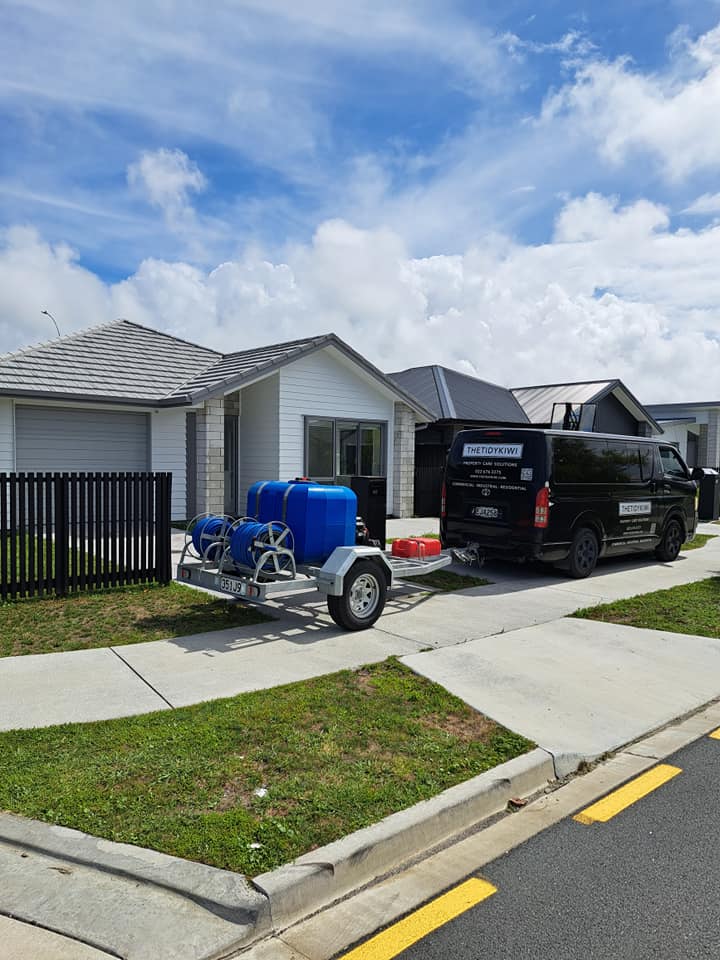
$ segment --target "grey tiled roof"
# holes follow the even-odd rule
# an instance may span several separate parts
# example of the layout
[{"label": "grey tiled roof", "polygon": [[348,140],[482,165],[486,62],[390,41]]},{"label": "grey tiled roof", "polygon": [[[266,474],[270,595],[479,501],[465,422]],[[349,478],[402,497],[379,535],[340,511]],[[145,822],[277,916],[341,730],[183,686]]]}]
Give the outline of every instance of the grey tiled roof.
[{"label": "grey tiled roof", "polygon": [[507,388],[441,366],[433,365],[413,368],[390,374],[391,378],[433,412],[435,419],[450,419],[468,421],[489,421],[520,424],[529,422],[523,408]]},{"label": "grey tiled roof", "polygon": [[304,355],[325,347],[334,347],[360,367],[392,396],[407,403],[422,418],[431,419],[430,412],[411,395],[332,333],[223,355],[218,352],[125,320],[118,320],[0,357],[0,395],[53,399],[76,399],[131,403],[156,406],[174,406],[197,402],[214,393],[229,392]]},{"label": "grey tiled roof", "polygon": [[176,388],[179,383],[192,377],[222,356],[217,352],[124,320],[118,320],[0,357],[0,392],[7,394],[112,399],[156,403]]},{"label": "grey tiled roof", "polygon": [[213,363],[187,381],[179,385],[169,396],[179,396],[185,394],[195,395],[201,392],[209,392],[222,385],[240,382],[250,374],[254,375],[264,369],[281,365],[303,353],[323,345],[328,341],[330,335],[325,335],[256,348],[219,356]]}]

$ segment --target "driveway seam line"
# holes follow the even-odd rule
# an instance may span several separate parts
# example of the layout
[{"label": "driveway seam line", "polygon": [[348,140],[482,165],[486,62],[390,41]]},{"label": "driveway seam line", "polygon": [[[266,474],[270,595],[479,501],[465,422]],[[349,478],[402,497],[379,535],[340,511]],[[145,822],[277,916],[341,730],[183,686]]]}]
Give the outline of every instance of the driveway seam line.
[{"label": "driveway seam line", "polygon": [[162,700],[167,704],[170,709],[175,709],[174,705],[157,689],[145,678],[130,664],[121,656],[115,648],[111,646],[109,648],[111,652],[115,654],[122,663],[126,665],[131,672],[132,672]]}]

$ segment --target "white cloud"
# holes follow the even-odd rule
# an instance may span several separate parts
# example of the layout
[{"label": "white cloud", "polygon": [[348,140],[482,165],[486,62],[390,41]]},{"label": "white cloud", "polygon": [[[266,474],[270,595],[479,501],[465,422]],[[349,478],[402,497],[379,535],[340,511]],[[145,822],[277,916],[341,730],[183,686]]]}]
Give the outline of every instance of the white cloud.
[{"label": "white cloud", "polygon": [[[0,316],[14,319],[0,330],[6,349],[47,335],[40,309],[48,307],[66,331],[121,315],[227,351],[333,330],[385,371],[428,363],[442,363],[508,385],[618,376],[645,401],[705,399],[716,392],[716,371],[720,366],[720,279],[716,267],[720,253],[720,226],[671,232],[664,209],[644,201],[623,207],[615,200],[593,194],[568,201],[558,215],[553,242],[537,246],[520,245],[502,236],[492,236],[461,254],[413,258],[401,237],[391,229],[363,230],[339,220],[322,223],[310,244],[291,247],[280,262],[253,248],[209,271],[185,264],[147,259],[127,281],[107,286],[75,262],[67,248],[51,248],[30,231],[10,231],[0,252]],[[27,294],[37,290],[37,304]]]},{"label": "white cloud", "polygon": [[127,178],[129,185],[143,195],[151,204],[162,212],[169,226],[175,230],[194,221],[195,213],[190,200],[190,193],[198,193],[204,191],[208,182],[195,163],[182,150],[162,148],[154,151],[144,151],[138,159],[127,167]]},{"label": "white cloud", "polygon": [[706,215],[720,214],[720,193],[710,194],[706,192],[681,212],[687,214],[692,214],[701,216]]},{"label": "white cloud", "polygon": [[693,41],[684,34],[676,34],[671,50],[673,57],[663,72],[643,73],[626,57],[610,62],[595,57],[584,60],[572,81],[548,98],[543,111],[543,122],[548,123],[560,116],[566,117],[572,129],[597,144],[602,156],[612,164],[619,165],[642,153],[654,155],[667,179],[679,181],[698,171],[717,169],[720,165],[720,25]]}]

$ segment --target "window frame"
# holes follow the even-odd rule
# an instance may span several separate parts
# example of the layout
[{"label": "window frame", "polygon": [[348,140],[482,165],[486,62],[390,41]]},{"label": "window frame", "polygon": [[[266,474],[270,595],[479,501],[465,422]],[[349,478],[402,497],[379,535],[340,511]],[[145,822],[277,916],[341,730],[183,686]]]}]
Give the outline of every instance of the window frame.
[{"label": "window frame", "polygon": [[[338,445],[339,425],[355,427],[356,436],[356,448],[357,468],[361,466],[361,431],[363,427],[380,427],[381,443],[380,473],[375,475],[387,477],[388,451],[388,430],[389,424],[387,420],[359,419],[354,419],[347,417],[334,417],[306,414],[304,418],[304,447],[303,470],[305,476],[311,476],[319,482],[336,483],[338,477],[346,475],[338,473],[340,450]],[[316,477],[311,474],[309,468],[309,441],[310,423],[320,421],[332,424],[333,466],[334,473],[332,477]],[[364,476],[366,474],[353,474]]]},{"label": "window frame", "polygon": [[[690,471],[683,459],[678,449],[672,443],[666,443],[657,445],[658,457],[661,470],[661,476],[679,480],[687,480],[691,479]],[[666,471],[662,455],[663,450],[669,451],[678,462],[683,469],[682,476],[678,473]]]}]

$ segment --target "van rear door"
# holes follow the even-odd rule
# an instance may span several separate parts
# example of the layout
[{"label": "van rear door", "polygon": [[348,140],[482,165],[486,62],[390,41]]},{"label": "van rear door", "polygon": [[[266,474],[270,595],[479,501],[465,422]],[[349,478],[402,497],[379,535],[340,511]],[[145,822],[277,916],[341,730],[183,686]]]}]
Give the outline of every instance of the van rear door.
[{"label": "van rear door", "polygon": [[510,548],[510,539],[529,539],[533,536],[536,492],[546,484],[548,459],[547,442],[544,434],[538,431],[506,430],[472,430],[459,433],[450,450],[446,471],[446,498],[443,528],[447,545],[453,546],[474,541],[502,548],[505,543]]}]

